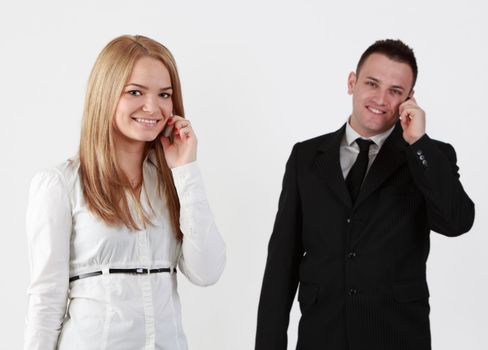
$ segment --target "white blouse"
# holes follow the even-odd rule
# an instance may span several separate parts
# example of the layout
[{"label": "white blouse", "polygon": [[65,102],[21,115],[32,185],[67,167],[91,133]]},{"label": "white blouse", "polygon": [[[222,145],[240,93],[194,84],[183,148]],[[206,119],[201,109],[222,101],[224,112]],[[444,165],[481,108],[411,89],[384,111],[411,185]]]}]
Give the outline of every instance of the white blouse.
[{"label": "white blouse", "polygon": [[[143,163],[143,185],[141,193],[141,202],[153,225],[136,231],[121,227],[108,226],[89,211],[84,200],[79,173],[78,159],[67,161],[55,168],[38,173],[33,179],[30,190],[26,221],[31,279],[28,291],[28,310],[26,320],[24,349],[35,350],[82,350],[101,349],[134,350],[144,349],[187,350],[187,344],[182,325],[176,274],[166,272],[146,274],[108,274],[109,268],[178,268],[194,285],[207,286],[216,282],[224,269],[226,259],[224,243],[218,231],[207,201],[200,172],[196,162],[171,169],[180,202],[180,226],[184,236],[182,242],[176,240],[165,203],[157,194],[158,177],[152,152]],[[103,274],[69,282],[70,277],[101,270]]]}]

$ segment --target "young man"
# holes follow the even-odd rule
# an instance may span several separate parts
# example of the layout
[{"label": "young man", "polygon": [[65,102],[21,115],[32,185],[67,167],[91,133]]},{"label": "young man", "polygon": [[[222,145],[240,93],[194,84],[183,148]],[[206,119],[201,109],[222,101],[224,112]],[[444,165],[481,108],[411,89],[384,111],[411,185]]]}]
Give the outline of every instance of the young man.
[{"label": "young man", "polygon": [[297,350],[424,350],[431,349],[429,318],[429,293],[426,281],[426,262],[429,251],[429,235],[431,230],[447,236],[457,236],[471,229],[474,218],[474,205],[459,182],[455,151],[450,145],[430,138],[425,131],[425,113],[416,103],[413,89],[417,75],[417,66],[413,51],[400,40],[382,40],[375,43],[363,53],[356,70],[348,79],[348,91],[353,101],[353,109],[347,123],[335,132],[296,144],[287,163],[277,216],[268,249],[268,256],[259,305],[256,341],[256,350],[286,350],[289,313],[298,286],[298,299],[302,315],[299,327]]}]

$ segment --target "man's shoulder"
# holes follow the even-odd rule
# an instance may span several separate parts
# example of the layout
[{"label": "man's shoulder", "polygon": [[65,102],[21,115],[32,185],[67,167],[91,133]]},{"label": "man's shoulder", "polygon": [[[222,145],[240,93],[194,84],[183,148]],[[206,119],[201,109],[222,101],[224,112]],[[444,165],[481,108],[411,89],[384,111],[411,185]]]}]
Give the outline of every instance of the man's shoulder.
[{"label": "man's shoulder", "polygon": [[331,145],[336,142],[340,142],[342,135],[344,131],[344,126],[335,131],[324,134],[308,139],[302,141],[297,143],[294,148],[298,148],[300,152],[315,152],[321,149],[325,150]]}]

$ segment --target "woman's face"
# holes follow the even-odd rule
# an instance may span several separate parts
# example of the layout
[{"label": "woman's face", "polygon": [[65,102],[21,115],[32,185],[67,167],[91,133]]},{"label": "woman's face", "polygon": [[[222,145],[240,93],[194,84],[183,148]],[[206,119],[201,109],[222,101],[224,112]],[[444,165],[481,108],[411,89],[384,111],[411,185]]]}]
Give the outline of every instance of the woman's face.
[{"label": "woman's face", "polygon": [[125,142],[135,143],[153,141],[160,133],[164,127],[173,110],[172,97],[172,89],[170,75],[163,63],[156,59],[147,57],[143,57],[136,61],[129,79],[123,90],[116,109],[114,121],[114,126],[116,138],[122,138]]}]

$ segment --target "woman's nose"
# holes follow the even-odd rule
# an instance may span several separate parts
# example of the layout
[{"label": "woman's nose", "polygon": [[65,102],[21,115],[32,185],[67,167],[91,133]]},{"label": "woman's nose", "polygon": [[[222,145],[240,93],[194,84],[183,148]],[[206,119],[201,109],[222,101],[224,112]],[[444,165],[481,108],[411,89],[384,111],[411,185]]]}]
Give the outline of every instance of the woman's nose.
[{"label": "woman's nose", "polygon": [[142,108],[143,111],[149,114],[153,114],[159,110],[159,105],[158,107],[157,99],[151,96],[146,96],[143,107]]}]

